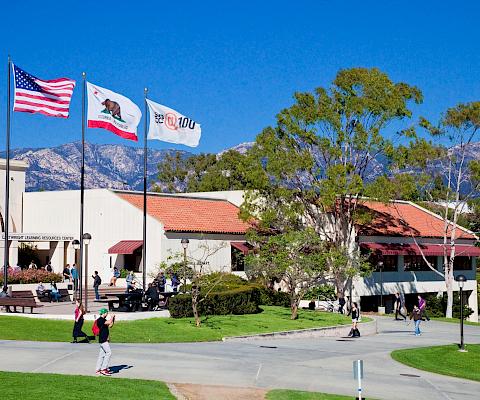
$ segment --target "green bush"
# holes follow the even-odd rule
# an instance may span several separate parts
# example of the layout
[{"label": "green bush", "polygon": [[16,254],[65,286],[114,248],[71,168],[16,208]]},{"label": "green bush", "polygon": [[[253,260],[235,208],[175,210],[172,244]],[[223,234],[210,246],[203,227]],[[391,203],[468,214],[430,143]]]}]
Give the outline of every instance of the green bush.
[{"label": "green bush", "polygon": [[270,289],[263,287],[259,287],[260,293],[260,305],[275,306],[290,307],[290,298],[287,292],[280,292]]},{"label": "green bush", "polygon": [[[227,291],[214,292],[210,293],[199,303],[198,307],[200,315],[205,315],[250,314],[259,312],[260,296],[260,291],[257,287],[249,286],[234,289]],[[169,309],[171,317],[176,318],[193,317],[191,294],[180,294],[171,298],[169,304]]]},{"label": "green bush", "polygon": [[[429,317],[445,317],[446,310],[447,306],[447,295],[445,292],[442,297],[435,294],[429,294],[424,297],[427,303],[426,312]],[[453,318],[460,318],[460,297],[458,292],[454,292],[453,311]],[[464,318],[466,318],[472,314],[473,310],[467,305],[464,304]]]}]

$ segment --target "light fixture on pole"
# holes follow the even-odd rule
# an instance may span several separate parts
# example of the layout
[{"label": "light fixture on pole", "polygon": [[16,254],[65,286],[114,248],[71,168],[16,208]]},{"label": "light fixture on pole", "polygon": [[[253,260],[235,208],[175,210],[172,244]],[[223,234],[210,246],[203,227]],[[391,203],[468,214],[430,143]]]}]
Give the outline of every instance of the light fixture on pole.
[{"label": "light fixture on pole", "polygon": [[[78,275],[77,276],[76,283],[74,279],[74,300],[78,298],[82,301],[82,284],[80,278],[82,278]],[[77,253],[75,252],[80,249],[80,241],[76,239],[72,241],[72,245],[75,251],[74,263],[78,262],[77,261],[76,258]],[[77,269],[77,275],[79,272]]]},{"label": "light fixture on pole", "polygon": [[380,272],[380,292],[381,290],[380,299],[380,307],[383,307],[383,268],[384,264],[383,261],[379,261],[377,265]]},{"label": "light fixture on pole", "polygon": [[459,352],[466,352],[467,350],[465,349],[464,342],[464,318],[463,313],[464,309],[463,298],[463,291],[464,285],[467,279],[464,275],[457,275],[456,279],[458,283],[460,291],[460,333],[461,339]]},{"label": "light fixture on pole", "polygon": [[83,236],[83,242],[85,246],[85,254],[84,273],[85,295],[84,302],[85,312],[88,312],[88,248],[90,241],[92,237],[89,233],[84,233]]},{"label": "light fixture on pole", "polygon": [[181,244],[184,250],[184,254],[183,273],[183,293],[187,292],[186,291],[186,279],[187,259],[187,249],[189,242],[190,241],[186,238],[182,238],[181,240]]}]

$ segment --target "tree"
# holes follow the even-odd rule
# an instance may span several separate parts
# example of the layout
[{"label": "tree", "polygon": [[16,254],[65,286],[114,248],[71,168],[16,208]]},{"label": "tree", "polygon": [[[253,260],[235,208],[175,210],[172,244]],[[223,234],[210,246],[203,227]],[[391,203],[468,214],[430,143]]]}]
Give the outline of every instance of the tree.
[{"label": "tree", "polygon": [[250,233],[256,236],[251,238],[260,245],[256,254],[247,256],[248,272],[249,277],[262,277],[268,279],[276,278],[284,282],[290,298],[291,317],[292,321],[298,318],[298,309],[300,301],[309,289],[325,282],[326,263],[324,243],[311,227],[301,231],[292,230],[274,235],[258,235],[258,233]]},{"label": "tree", "polygon": [[[445,280],[447,296],[446,318],[452,318],[453,312],[453,304],[454,262],[456,255],[456,241],[458,237],[459,222],[461,218],[468,201],[472,200],[479,195],[480,183],[480,160],[468,160],[469,145],[477,138],[480,127],[480,102],[473,102],[465,104],[461,104],[449,109],[445,112],[437,126],[432,125],[427,119],[421,118],[421,125],[428,130],[433,137],[446,137],[450,146],[441,161],[443,175],[442,177],[443,187],[437,177],[432,194],[432,200],[444,202],[443,221],[444,221],[443,238],[444,251],[443,258],[443,270],[441,274]],[[428,262],[424,256],[424,258],[430,268],[435,269]]]},{"label": "tree", "polygon": [[[226,243],[223,242],[217,245],[211,246],[206,239],[204,242],[200,243],[196,250],[187,257],[187,264],[190,283],[190,292],[192,308],[196,326],[199,327],[201,324],[199,308],[199,304],[205,301],[210,294],[223,280],[225,274],[217,274],[213,280],[203,279],[205,274],[209,272],[209,259],[226,246]],[[175,253],[168,258],[173,261],[177,267],[183,263],[184,257],[183,253]]]},{"label": "tree", "polygon": [[[346,284],[353,271],[359,273],[361,265],[358,261],[355,225],[366,218],[361,206],[364,195],[369,194],[382,201],[390,200],[388,191],[379,190],[368,180],[374,173],[380,159],[395,161],[396,149],[392,141],[384,138],[383,133],[392,122],[405,120],[411,117],[410,102],[421,103],[422,95],[418,88],[402,83],[394,83],[379,69],[354,68],[339,71],[330,89],[319,88],[313,93],[298,93],[294,95],[295,103],[278,114],[276,126],[266,128],[257,138],[252,152],[262,164],[269,178],[269,184],[247,193],[242,212],[244,218],[255,217],[259,220],[258,228],[278,233],[311,228],[328,244],[330,251],[325,263],[334,279],[338,296],[343,297]],[[397,134],[410,140],[412,148],[429,147],[429,143],[416,137],[413,127],[407,127]],[[346,260],[342,266],[336,262],[340,254]],[[408,147],[403,147],[402,154],[407,153]]]},{"label": "tree", "polygon": [[159,172],[158,177],[159,181],[153,190],[172,192],[197,192],[254,189],[266,184],[268,180],[259,160],[253,157],[248,153],[242,154],[234,150],[228,150],[220,155],[208,154],[195,155],[184,159],[178,152],[173,156],[167,155],[162,163],[158,165]]}]

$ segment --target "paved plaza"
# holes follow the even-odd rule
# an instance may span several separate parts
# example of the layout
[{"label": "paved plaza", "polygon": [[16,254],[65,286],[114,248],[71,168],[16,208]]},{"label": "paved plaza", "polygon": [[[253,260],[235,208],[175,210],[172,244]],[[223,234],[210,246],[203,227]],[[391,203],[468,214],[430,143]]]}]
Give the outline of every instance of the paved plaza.
[{"label": "paved plaza", "polygon": [[[421,346],[450,344],[458,339],[459,325],[432,321],[422,325],[424,333],[420,338],[412,335],[412,325],[407,326],[404,321],[394,321],[389,318],[378,318],[379,334],[354,340],[334,338],[257,340],[246,342],[177,343],[161,344],[112,344],[112,363],[119,371],[117,377],[154,379],[174,383],[232,386],[242,388],[285,388],[336,393],[348,395],[354,394],[356,389],[352,374],[352,361],[363,358],[365,367],[364,392],[366,396],[379,399],[402,400],[416,397],[425,400],[452,399],[478,399],[480,383],[423,372],[392,361],[389,354],[393,349]],[[43,372],[92,375],[99,347],[94,344],[82,344],[6,341],[0,341],[0,353],[4,369],[15,371]],[[480,343],[480,326],[465,326],[466,343]],[[111,335],[115,339],[115,327]],[[480,368],[477,364],[471,368]]]}]

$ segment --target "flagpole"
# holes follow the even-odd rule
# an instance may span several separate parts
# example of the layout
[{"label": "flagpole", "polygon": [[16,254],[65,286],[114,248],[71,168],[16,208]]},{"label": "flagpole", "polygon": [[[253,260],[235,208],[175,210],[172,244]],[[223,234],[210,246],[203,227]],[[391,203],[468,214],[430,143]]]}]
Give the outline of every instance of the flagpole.
[{"label": "flagpole", "polygon": [[[79,239],[80,243],[80,248],[79,269],[78,267],[79,275],[78,283],[80,301],[83,301],[82,277],[83,275],[83,261],[84,243],[83,239],[84,229],[84,184],[85,162],[85,116],[86,74],[84,71],[82,74],[83,81],[82,96],[82,142],[81,165],[81,177],[80,200],[80,235]],[[85,293],[85,297],[88,295]]]},{"label": "flagpole", "polygon": [[144,105],[145,109],[144,126],[144,174],[143,178],[144,182],[143,199],[143,252],[142,256],[143,262],[143,286],[144,292],[146,289],[146,273],[147,239],[147,111],[147,98],[148,88],[144,88]]},{"label": "flagpole", "polygon": [[9,253],[9,197],[10,175],[10,119],[11,113],[10,109],[11,105],[11,59],[9,54],[8,58],[7,71],[7,96],[6,141],[6,170],[5,193],[5,204],[4,227],[4,256],[3,287],[2,291],[4,296],[6,296],[8,288],[8,275]]}]

